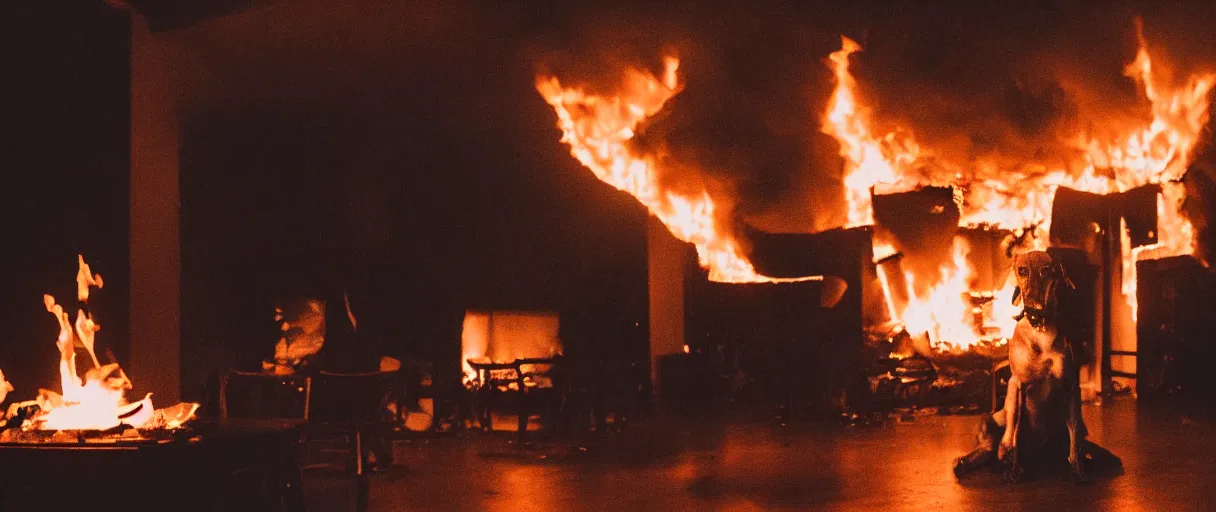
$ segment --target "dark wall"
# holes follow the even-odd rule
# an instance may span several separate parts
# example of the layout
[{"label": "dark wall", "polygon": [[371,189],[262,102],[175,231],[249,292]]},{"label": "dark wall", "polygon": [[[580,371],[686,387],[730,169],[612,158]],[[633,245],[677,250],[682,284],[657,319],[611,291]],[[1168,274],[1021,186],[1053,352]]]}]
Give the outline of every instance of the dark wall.
[{"label": "dark wall", "polygon": [[0,153],[0,321],[0,366],[16,388],[14,398],[31,399],[39,386],[57,389],[57,324],[42,304],[42,293],[52,293],[63,305],[74,309],[76,254],[80,252],[104,279],[105,287],[94,295],[91,307],[99,326],[98,347],[112,347],[120,363],[127,359],[128,312],[129,60],[130,35],[128,15],[97,1],[76,0],[61,2],[12,1],[0,9],[0,64],[4,78],[0,83],[0,120],[6,133]]},{"label": "dark wall", "polygon": [[[645,217],[634,200],[602,184],[566,155],[549,120],[539,119],[534,127],[500,137],[469,137],[461,129],[437,125],[419,111],[440,107],[425,105],[389,106],[390,112],[372,115],[317,102],[275,104],[234,112],[196,113],[184,122],[181,140],[183,381],[187,399],[212,370],[252,366],[269,357],[276,335],[272,308],[277,297],[293,295],[321,296],[341,308],[342,292],[348,289],[359,327],[358,340],[330,339],[332,343],[361,343],[366,352],[434,361],[452,383],[458,370],[460,326],[466,308],[554,310],[562,313],[568,345],[582,343],[593,333],[613,332],[614,340],[601,341],[611,352],[645,350],[646,316]],[[556,167],[537,169],[515,155],[514,145],[535,136],[540,159],[560,163]]]}]

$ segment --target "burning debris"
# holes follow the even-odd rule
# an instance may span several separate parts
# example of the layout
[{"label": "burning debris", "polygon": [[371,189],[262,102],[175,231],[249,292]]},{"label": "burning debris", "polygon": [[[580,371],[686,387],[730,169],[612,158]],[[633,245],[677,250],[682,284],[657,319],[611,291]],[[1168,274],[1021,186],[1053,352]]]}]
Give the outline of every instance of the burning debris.
[{"label": "burning debris", "polygon": [[[129,429],[147,430],[152,429],[175,430],[192,418],[199,404],[183,403],[166,409],[154,410],[150,393],[138,401],[129,402],[124,393],[132,387],[130,380],[117,363],[102,364],[96,354],[95,335],[100,329],[87,309],[90,287],[102,288],[104,282],[99,274],[93,274],[82,256],[78,256],[78,272],[77,276],[79,309],[73,323],[69,314],[51,295],[44,295],[45,308],[56,317],[60,328],[56,343],[60,353],[59,370],[61,387],[59,392],[41,389],[36,399],[10,404],[4,417],[3,433],[0,440],[13,441],[33,436],[37,438],[45,437],[36,434],[22,435],[33,431],[120,432]],[[82,378],[77,365],[77,350],[88,353],[90,366]],[[0,395],[0,404],[12,387],[4,381]]]},{"label": "burning debris", "polygon": [[[920,144],[911,130],[898,126],[881,133],[849,67],[863,50],[860,43],[842,36],[840,48],[825,59],[836,84],[826,104],[818,130],[836,140],[843,161],[844,227],[883,225],[874,208],[877,198],[935,187],[949,191],[951,203],[934,206],[932,213],[954,218],[953,230],[988,230],[1007,234],[1004,244],[1010,254],[1047,248],[1056,192],[1062,188],[1104,195],[1127,192],[1148,185],[1159,185],[1154,242],[1129,244],[1126,231],[1116,234],[1128,246],[1123,252],[1122,291],[1135,316],[1135,261],[1194,253],[1194,227],[1180,209],[1187,192],[1179,180],[1190,165],[1193,150],[1209,119],[1208,104],[1216,73],[1197,73],[1178,81],[1153,60],[1137,21],[1138,51],[1122,71],[1128,82],[1138,87],[1149,109],[1142,120],[1108,119],[1095,110],[1082,130],[1059,139],[1047,156],[1021,160],[981,157],[956,162],[957,153]],[[674,173],[664,167],[672,164],[662,143],[637,144],[633,139],[653,122],[660,122],[662,110],[679,107],[668,102],[684,88],[677,75],[678,61],[668,56],[661,77],[640,70],[629,69],[614,94],[592,95],[579,88],[567,88],[554,76],[538,76],[536,88],[557,113],[559,126],[573,156],[607,183],[634,196],[678,238],[693,244],[712,281],[735,283],[776,281],[757,272],[749,258],[744,225],[733,207],[737,198],[710,173]],[[883,268],[877,273],[886,299],[887,317],[915,334],[928,333],[931,346],[940,353],[964,351],[981,344],[999,345],[1013,333],[1012,280],[1002,264],[1000,274],[988,276],[986,286],[976,288],[977,268],[967,240],[955,238],[952,249],[929,268],[903,268],[886,258],[896,253],[910,254],[900,240],[875,240],[875,259]]]}]

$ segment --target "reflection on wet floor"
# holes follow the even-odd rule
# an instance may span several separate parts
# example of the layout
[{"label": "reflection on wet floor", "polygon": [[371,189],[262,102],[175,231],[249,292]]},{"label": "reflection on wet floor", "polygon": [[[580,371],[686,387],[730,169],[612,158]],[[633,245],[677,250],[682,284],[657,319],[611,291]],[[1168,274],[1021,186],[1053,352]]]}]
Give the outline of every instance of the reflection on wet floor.
[{"label": "reflection on wet floor", "polygon": [[[764,423],[725,425],[723,421],[648,421],[613,437],[588,443],[585,450],[549,442],[518,449],[509,436],[478,434],[399,443],[396,456],[404,468],[373,476],[371,510],[750,510],[791,509],[816,510],[1055,510],[1088,509],[1116,510],[1193,509],[1216,499],[1216,443],[1216,422],[1187,416],[1175,410],[1149,410],[1129,398],[1084,408],[1092,439],[1123,458],[1125,475],[1099,479],[1089,486],[1075,486],[1065,479],[1045,478],[1018,485],[1003,484],[997,475],[979,474],[958,482],[951,472],[951,461],[974,446],[977,416],[918,415],[913,420],[859,428],[798,426],[783,428]],[[305,478],[310,510],[345,510],[354,504],[346,500],[350,482],[335,475],[311,474]]]}]

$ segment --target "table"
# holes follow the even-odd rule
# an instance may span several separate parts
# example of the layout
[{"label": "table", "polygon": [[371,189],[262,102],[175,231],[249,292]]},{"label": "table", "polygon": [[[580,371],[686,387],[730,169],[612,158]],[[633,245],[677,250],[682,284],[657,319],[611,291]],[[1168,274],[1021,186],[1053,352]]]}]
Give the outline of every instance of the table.
[{"label": "table", "polygon": [[79,443],[0,443],[0,510],[25,510],[154,511],[303,510],[299,455],[299,443],[303,430],[303,422],[275,420],[224,420],[207,423],[199,421],[195,426],[198,435],[189,439],[154,441],[137,440]]}]

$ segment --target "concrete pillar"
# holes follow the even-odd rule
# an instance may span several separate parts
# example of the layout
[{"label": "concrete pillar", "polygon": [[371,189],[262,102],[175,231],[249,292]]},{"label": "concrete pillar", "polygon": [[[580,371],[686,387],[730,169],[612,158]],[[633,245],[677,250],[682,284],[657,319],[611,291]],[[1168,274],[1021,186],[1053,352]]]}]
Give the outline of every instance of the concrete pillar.
[{"label": "concrete pillar", "polygon": [[672,236],[666,227],[657,218],[650,216],[647,221],[648,239],[648,260],[650,355],[652,392],[658,395],[658,356],[682,353],[685,342],[685,323],[684,282],[688,245]]},{"label": "concrete pillar", "polygon": [[136,393],[155,392],[154,402],[161,405],[172,404],[180,400],[180,267],[178,158],[179,126],[172,75],[175,58],[163,38],[151,33],[144,18],[133,12],[131,56],[131,176],[130,211],[130,367],[127,372],[133,380]]}]

